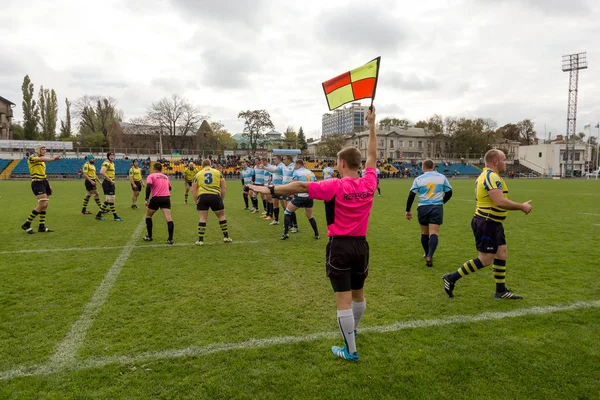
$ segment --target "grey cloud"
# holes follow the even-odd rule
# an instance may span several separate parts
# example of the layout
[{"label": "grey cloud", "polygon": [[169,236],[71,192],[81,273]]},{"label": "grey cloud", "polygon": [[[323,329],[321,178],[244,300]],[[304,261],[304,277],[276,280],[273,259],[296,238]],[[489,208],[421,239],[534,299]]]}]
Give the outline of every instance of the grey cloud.
[{"label": "grey cloud", "polygon": [[219,48],[213,48],[203,52],[202,61],[206,68],[204,76],[204,83],[212,87],[232,89],[235,88],[244,88],[250,85],[250,73],[256,73],[260,72],[260,65],[251,54],[238,53],[232,52],[226,52]]},{"label": "grey cloud", "polygon": [[321,17],[317,24],[317,34],[320,40],[325,40],[333,43],[337,46],[342,46],[354,49],[361,48],[373,49],[380,52],[397,50],[406,41],[408,34],[403,27],[403,21],[393,17],[384,9],[364,5],[339,9],[326,13]]},{"label": "grey cloud", "polygon": [[392,87],[408,91],[430,91],[439,89],[441,85],[438,81],[430,78],[422,78],[413,73],[414,74],[404,74],[397,72],[390,72],[381,75],[379,79],[381,85],[388,85]]},{"label": "grey cloud", "polygon": [[186,80],[175,78],[156,78],[151,80],[151,85],[155,86],[160,89],[167,91],[167,92],[180,94],[190,89],[198,89],[198,85],[195,81]]},{"label": "grey cloud", "polygon": [[261,16],[265,10],[267,4],[266,0],[241,1],[235,0],[170,0],[171,4],[186,18],[216,21],[221,22],[234,22],[250,27],[259,28],[265,22]]},{"label": "grey cloud", "polygon": [[376,112],[379,114],[392,115],[396,116],[396,117],[404,115],[404,111],[401,107],[396,104],[379,104],[379,106],[375,100],[374,104],[376,108]]},{"label": "grey cloud", "polygon": [[558,16],[569,15],[582,15],[589,14],[591,11],[590,3],[586,0],[474,0],[480,3],[487,4],[493,4],[495,5],[505,3],[509,3],[526,6],[526,7],[539,10],[546,14]]}]

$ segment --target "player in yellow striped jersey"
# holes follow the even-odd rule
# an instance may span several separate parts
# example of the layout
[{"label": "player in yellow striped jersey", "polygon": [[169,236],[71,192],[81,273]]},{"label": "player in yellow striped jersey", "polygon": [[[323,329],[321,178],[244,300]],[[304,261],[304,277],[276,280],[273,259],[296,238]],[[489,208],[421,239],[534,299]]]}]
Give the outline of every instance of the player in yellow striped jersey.
[{"label": "player in yellow striped jersey", "polygon": [[102,165],[99,175],[101,175],[104,179],[102,183],[102,186],[105,197],[105,201],[100,210],[96,216],[96,219],[103,220],[102,213],[108,212],[112,213],[115,221],[120,222],[124,220],[118,216],[116,212],[114,203],[115,201],[115,185],[116,173],[114,164],[115,154],[112,152],[107,153],[107,158]]},{"label": "player in yellow striped jersey", "polygon": [[189,191],[192,186],[193,182],[193,180],[197,172],[198,172],[194,164],[195,163],[189,162],[188,166],[184,172],[185,190],[185,200],[184,204],[188,204],[188,197]]},{"label": "player in yellow striped jersey", "polygon": [[143,180],[142,179],[141,170],[138,166],[138,160],[134,159],[132,163],[132,167],[130,169],[128,174],[132,189],[132,204],[131,209],[139,209],[136,203],[140,192],[144,186]]},{"label": "player in yellow striped jersey", "polygon": [[82,174],[85,180],[86,194],[84,198],[83,205],[81,213],[85,215],[92,214],[87,209],[88,203],[91,196],[94,195],[95,201],[99,208],[101,208],[101,204],[99,199],[99,195],[97,189],[97,182],[101,182],[100,181],[97,176],[95,165],[95,157],[91,154],[86,157],[86,162],[82,168]]},{"label": "player in yellow striped jersey", "polygon": [[21,228],[29,234],[33,234],[34,232],[30,225],[39,214],[39,223],[38,232],[53,232],[53,230],[46,227],[45,225],[46,211],[48,206],[49,196],[52,194],[53,190],[47,179],[46,172],[46,167],[45,163],[53,161],[60,160],[61,156],[49,157],[46,156],[46,147],[42,145],[36,146],[34,154],[30,155],[27,160],[31,178],[31,187],[33,192],[37,199],[37,204]]},{"label": "player in yellow striped jersey", "polygon": [[444,288],[449,297],[453,297],[454,284],[458,279],[485,267],[493,264],[493,273],[496,284],[495,298],[502,299],[522,299],[522,297],[507,289],[505,283],[506,269],[507,247],[502,223],[505,219],[509,210],[520,210],[527,215],[532,211],[531,200],[523,203],[518,203],[508,199],[508,187],[499,174],[506,170],[506,156],[502,151],[494,149],[488,151],[485,156],[486,167],[478,177],[475,190],[477,201],[475,213],[471,225],[475,236],[477,249],[479,253],[477,258],[467,261],[455,272],[443,275]]},{"label": "player in yellow striped jersey", "polygon": [[198,231],[198,240],[195,244],[200,246],[204,244],[204,238],[209,208],[215,213],[219,221],[219,225],[224,237],[223,242],[228,243],[233,242],[228,233],[227,221],[225,216],[223,199],[226,193],[226,186],[225,179],[219,171],[211,167],[211,160],[205,159],[202,163],[202,168],[195,176],[192,186],[192,191],[193,197],[196,201],[199,218]]}]

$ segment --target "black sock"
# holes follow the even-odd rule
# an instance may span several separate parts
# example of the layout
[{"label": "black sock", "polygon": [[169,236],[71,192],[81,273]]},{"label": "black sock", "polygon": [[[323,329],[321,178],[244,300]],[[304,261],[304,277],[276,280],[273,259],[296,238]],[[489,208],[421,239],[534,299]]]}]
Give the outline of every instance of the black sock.
[{"label": "black sock", "polygon": [[316,221],[314,218],[310,218],[309,221],[310,224],[313,229],[315,236],[319,236],[319,234]]},{"label": "black sock", "polygon": [[252,202],[253,208],[257,209],[258,211],[258,199],[256,198],[252,198]]},{"label": "black sock", "polygon": [[247,193],[243,193],[243,197],[245,204],[246,208],[250,207],[249,206],[248,195]]},{"label": "black sock", "polygon": [[263,206],[263,210],[266,211],[267,211],[267,203],[266,199],[264,199],[262,200]]},{"label": "black sock", "polygon": [[285,212],[284,213],[284,234],[288,234],[289,229],[291,224],[291,219],[293,214],[292,214]]},{"label": "black sock", "polygon": [[269,203],[268,204],[268,215],[271,217],[273,217],[273,212],[274,208],[273,207],[273,203],[271,202]]},{"label": "black sock", "polygon": [[291,215],[291,221],[292,225],[294,228],[298,228],[298,225],[296,215],[294,211]]},{"label": "black sock", "polygon": [[273,209],[274,213],[274,219],[275,221],[279,221],[279,213],[280,209],[281,208],[277,207]]},{"label": "black sock", "polygon": [[153,224],[152,218],[146,217],[145,222],[146,220],[146,225],[147,229],[148,237],[152,238],[152,234]]},{"label": "black sock", "polygon": [[433,234],[429,236],[429,246],[427,254],[429,257],[433,257],[434,254],[438,245],[438,236],[437,234]]},{"label": "black sock", "polygon": [[174,225],[173,221],[169,221],[167,222],[168,228],[168,240],[173,240],[174,226]]},{"label": "black sock", "polygon": [[425,254],[428,254],[429,250],[429,235],[425,234],[422,234],[421,237],[421,243],[424,250]]},{"label": "black sock", "polygon": [[379,196],[381,193],[381,191],[379,187],[377,189],[378,191]]}]

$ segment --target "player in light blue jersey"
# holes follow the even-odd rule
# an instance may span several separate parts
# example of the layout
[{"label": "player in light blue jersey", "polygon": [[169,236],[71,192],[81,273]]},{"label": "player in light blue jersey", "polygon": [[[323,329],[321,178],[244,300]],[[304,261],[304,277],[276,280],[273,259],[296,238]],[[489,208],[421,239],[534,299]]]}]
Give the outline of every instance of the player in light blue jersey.
[{"label": "player in light blue jersey", "polygon": [[[271,183],[271,173],[265,167],[269,165],[269,161],[267,157],[261,157],[261,166],[263,173],[263,180],[265,187]],[[260,217],[266,220],[273,220],[273,199],[271,194],[265,195],[266,199],[266,214]]]},{"label": "player in light blue jersey", "polygon": [[241,178],[243,187],[243,195],[245,206],[244,210],[250,210],[248,197],[250,192],[248,185],[252,184],[253,175],[254,173],[253,169],[249,167],[248,161],[243,161],[242,164]]},{"label": "player in light blue jersey", "polygon": [[[283,158],[284,167],[282,171],[282,184],[290,184],[293,180],[293,175],[296,168],[293,159],[292,155],[285,155]],[[295,212],[291,216],[292,229],[292,233],[296,233],[298,231],[298,227],[297,220]],[[288,205],[292,197],[286,197]],[[287,204],[284,206],[287,210]]]},{"label": "player in light blue jersey", "polygon": [[[308,193],[300,193],[295,195],[293,199],[288,204],[284,213],[284,232],[281,239],[285,240],[289,238],[288,232],[292,224],[292,214],[299,208],[305,208],[305,214],[314,232],[314,239],[320,239],[316,222],[312,215],[312,210],[314,203],[314,201],[308,197]],[[297,160],[295,163],[295,169],[293,173],[293,180],[303,182],[316,182],[317,180],[313,172],[305,168],[303,160]]]},{"label": "player in light blue jersey", "polygon": [[[279,155],[273,155],[273,165],[268,164],[263,168],[271,173],[271,184],[274,186],[278,186],[283,184],[283,170],[287,165],[282,161],[282,157]],[[273,201],[273,221],[268,225],[279,225],[279,214],[280,210],[279,205],[281,200],[284,210],[287,205],[287,196],[281,195],[272,195]],[[292,161],[287,160],[288,164]]]},{"label": "player in light blue jersey", "polygon": [[381,171],[378,166],[376,169],[377,179],[377,186],[378,194],[379,198],[381,196],[380,183],[380,177]]},{"label": "player in light blue jersey", "polygon": [[332,163],[328,161],[327,166],[327,167],[322,170],[323,178],[323,180],[327,180],[335,178],[334,177],[334,171],[332,167]]},{"label": "player in light blue jersey", "polygon": [[422,162],[423,174],[415,178],[408,197],[405,216],[408,221],[412,219],[411,207],[416,196],[418,196],[418,219],[421,229],[421,243],[425,253],[426,266],[433,267],[433,256],[438,244],[438,235],[440,226],[443,221],[443,206],[452,196],[452,188],[445,176],[435,171],[433,161],[429,159]]},{"label": "player in light blue jersey", "polygon": [[[254,184],[260,186],[264,186],[264,170],[262,166],[260,158],[256,157],[254,160],[254,168],[253,166],[254,174]],[[258,212],[258,199],[255,192],[252,198],[256,200],[255,210],[250,212],[254,213]],[[266,201],[264,196],[261,192],[261,197],[263,204],[264,210],[263,214],[266,214]]]}]

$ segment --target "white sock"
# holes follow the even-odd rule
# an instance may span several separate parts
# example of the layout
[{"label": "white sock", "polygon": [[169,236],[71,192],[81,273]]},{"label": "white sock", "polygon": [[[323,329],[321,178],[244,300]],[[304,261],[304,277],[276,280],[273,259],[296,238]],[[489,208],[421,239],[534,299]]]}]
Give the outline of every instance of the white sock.
[{"label": "white sock", "polygon": [[354,317],[352,309],[346,310],[338,310],[337,313],[338,324],[344,340],[347,351],[351,354],[356,352],[356,346],[354,334]]},{"label": "white sock", "polygon": [[356,302],[352,301],[352,308],[354,319],[354,329],[356,330],[363,315],[366,308],[366,299],[361,302]]}]

